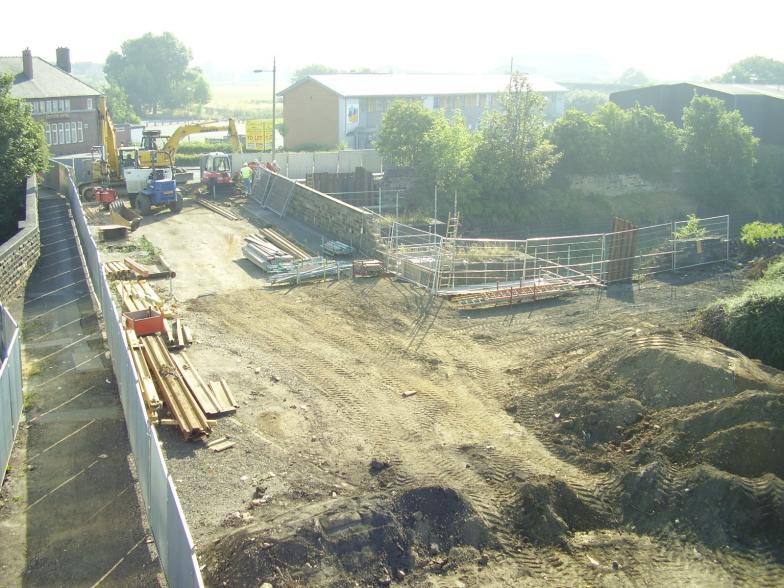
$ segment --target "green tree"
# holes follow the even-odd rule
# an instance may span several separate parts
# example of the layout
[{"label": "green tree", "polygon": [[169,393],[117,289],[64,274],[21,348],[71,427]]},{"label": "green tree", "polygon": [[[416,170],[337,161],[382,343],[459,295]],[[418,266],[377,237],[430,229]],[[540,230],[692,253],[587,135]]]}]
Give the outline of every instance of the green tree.
[{"label": "green tree", "polygon": [[617,165],[620,169],[627,172],[636,173],[647,179],[660,180],[669,178],[680,154],[679,132],[676,126],[652,107],[643,107],[638,104],[627,111],[626,126],[622,135],[624,157]]},{"label": "green tree", "polygon": [[751,187],[758,141],[753,135],[751,127],[745,125],[739,111],[727,111],[723,100],[705,96],[695,96],[688,107],[684,108],[682,141],[684,152],[684,167],[688,189],[704,203],[727,207],[746,198]]},{"label": "green tree", "polygon": [[104,69],[108,82],[123,88],[131,105],[137,114],[151,113],[156,116],[160,107],[177,108],[184,108],[194,104],[205,104],[209,99],[209,88],[199,69],[187,67],[192,58],[190,50],[171,33],[166,32],[161,35],[146,34],[136,39],[127,40],[122,44],[120,53],[113,52],[108,56]]},{"label": "green tree", "polygon": [[508,91],[499,98],[503,109],[489,112],[482,122],[479,144],[477,148],[474,168],[483,196],[496,196],[508,200],[518,199],[532,189],[543,184],[550,177],[552,168],[560,158],[555,146],[545,138],[544,107],[546,99],[534,91],[526,77],[515,74],[512,79]]},{"label": "green tree", "polygon": [[0,76],[0,241],[5,241],[17,231],[17,223],[21,216],[24,204],[24,179],[31,174],[45,170],[47,165],[48,153],[42,125],[34,120],[31,114],[29,105],[22,101],[11,97],[12,77],[6,74]]},{"label": "green tree", "polygon": [[420,101],[396,100],[385,114],[382,119],[376,143],[376,147],[384,159],[393,165],[404,166],[410,166],[416,163],[425,146],[425,137],[433,125],[436,115],[425,107]]},{"label": "green tree", "polygon": [[626,156],[626,143],[629,116],[628,112],[623,109],[613,102],[608,102],[601,107],[592,115],[592,119],[599,124],[604,127],[607,134],[607,153],[608,171],[619,173],[627,171],[624,164]]},{"label": "green tree", "polygon": [[447,119],[442,111],[437,111],[430,129],[425,133],[420,165],[418,167],[428,184],[436,187],[440,190],[457,190],[461,188],[467,179],[476,144],[475,137],[468,129],[462,116],[459,111],[454,114],[451,121]]},{"label": "green tree", "polygon": [[578,110],[590,114],[609,101],[609,96],[607,93],[590,90],[575,90],[567,93],[565,106],[567,110]]},{"label": "green tree", "polygon": [[716,81],[728,83],[784,84],[784,62],[760,56],[751,56],[740,61],[734,64],[722,75],[714,79]]},{"label": "green tree", "polygon": [[296,70],[291,78],[291,82],[295,83],[310,75],[329,74],[338,73],[338,70],[329,66],[321,64],[311,64]]},{"label": "green tree", "polygon": [[609,135],[606,128],[599,122],[584,112],[576,110],[567,110],[564,116],[555,121],[550,130],[550,139],[563,155],[557,169],[567,173],[605,173],[608,163]]},{"label": "green tree", "polygon": [[122,88],[115,84],[109,84],[102,89],[107,99],[107,106],[113,122],[118,123],[138,123],[140,119],[136,114],[128,102],[127,96]]}]

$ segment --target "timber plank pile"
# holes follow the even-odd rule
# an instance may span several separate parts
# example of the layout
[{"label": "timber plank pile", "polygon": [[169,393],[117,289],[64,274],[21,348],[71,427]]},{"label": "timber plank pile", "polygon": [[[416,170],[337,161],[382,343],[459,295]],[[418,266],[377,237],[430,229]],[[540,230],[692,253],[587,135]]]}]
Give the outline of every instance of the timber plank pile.
[{"label": "timber plank pile", "polygon": [[259,236],[291,255],[296,259],[305,260],[314,256],[311,253],[291,240],[284,236],[273,227],[269,226],[259,230]]},{"label": "timber plank pile", "polygon": [[112,261],[104,263],[104,272],[107,278],[111,280],[130,280],[153,279],[172,277],[177,275],[172,271],[167,261],[162,256],[158,256],[158,262],[154,265],[143,264],[129,258],[126,258],[121,261]]},{"label": "timber plank pile", "polygon": [[220,206],[214,203],[207,200],[200,198],[195,199],[195,201],[202,206],[230,220],[237,221],[240,217],[236,215],[226,208]]},{"label": "timber plank pile", "polygon": [[270,227],[260,229],[258,233],[245,237],[246,244],[242,249],[244,256],[264,271],[271,273],[282,273],[295,271],[296,262],[313,259],[309,253]]},{"label": "timber plank pile", "polygon": [[236,412],[238,404],[227,383],[223,380],[208,383],[204,381],[184,351],[171,353],[162,334],[154,334],[138,337],[130,330],[126,330],[126,335],[148,414],[157,424],[177,426],[184,439],[191,441],[209,435],[212,430],[211,418]]}]

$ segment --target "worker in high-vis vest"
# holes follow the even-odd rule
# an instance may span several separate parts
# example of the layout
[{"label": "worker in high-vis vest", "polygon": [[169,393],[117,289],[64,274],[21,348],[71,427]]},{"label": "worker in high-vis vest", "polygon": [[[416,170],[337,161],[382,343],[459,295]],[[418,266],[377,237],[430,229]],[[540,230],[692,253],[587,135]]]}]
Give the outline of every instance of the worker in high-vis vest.
[{"label": "worker in high-vis vest", "polygon": [[251,195],[252,178],[253,172],[249,166],[247,162],[245,162],[240,170],[240,174],[243,182],[244,188],[244,195]]}]

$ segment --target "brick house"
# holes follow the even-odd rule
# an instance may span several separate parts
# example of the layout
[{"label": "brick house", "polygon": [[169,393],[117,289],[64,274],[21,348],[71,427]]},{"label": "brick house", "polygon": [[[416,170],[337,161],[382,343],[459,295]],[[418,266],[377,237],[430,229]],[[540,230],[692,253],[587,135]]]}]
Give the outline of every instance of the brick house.
[{"label": "brick house", "polygon": [[24,50],[21,57],[0,57],[0,74],[11,73],[14,77],[10,96],[27,101],[31,106],[33,117],[44,125],[46,140],[52,154],[58,156],[89,152],[91,147],[101,143],[98,107],[102,93],[72,75],[68,48],[57,48],[57,66],[37,57],[33,57],[29,49]]}]

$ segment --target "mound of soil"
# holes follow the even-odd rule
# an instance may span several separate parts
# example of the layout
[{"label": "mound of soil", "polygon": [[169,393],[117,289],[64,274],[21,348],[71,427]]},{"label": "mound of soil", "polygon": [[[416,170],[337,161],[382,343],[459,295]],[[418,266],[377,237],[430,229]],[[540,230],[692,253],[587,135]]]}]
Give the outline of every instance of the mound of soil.
[{"label": "mound of soil", "polygon": [[380,496],[360,500],[349,500],[297,521],[282,523],[278,521],[242,528],[220,538],[204,549],[200,559],[206,566],[204,575],[208,585],[233,586],[257,586],[266,581],[276,585],[285,582],[305,585],[336,586],[352,585],[356,581],[376,585],[394,577],[406,577],[420,565],[426,565],[428,556],[441,554],[441,565],[445,564],[454,548],[456,558],[463,559],[466,547],[481,548],[495,544],[492,535],[462,496],[452,489],[440,487],[424,487],[410,490],[395,498]]},{"label": "mound of soil", "polygon": [[[551,418],[533,420],[522,404],[517,412],[528,426],[534,426],[553,449],[566,458],[597,471],[606,472],[621,484],[617,501],[624,524],[644,533],[673,532],[713,546],[752,545],[759,541],[784,544],[780,531],[784,516],[784,375],[704,337],[660,330],[602,350],[565,366],[560,375],[537,393],[540,409]],[[614,526],[583,503],[561,481],[552,479],[532,481],[521,488],[512,516],[519,532],[533,542],[562,544],[573,530]]]},{"label": "mound of soil", "polygon": [[707,465],[701,465],[683,472],[676,472],[662,462],[652,462],[639,470],[630,472],[623,478],[623,491],[620,501],[625,523],[633,525],[638,532],[656,533],[667,529],[697,540],[711,547],[751,545],[762,539],[779,547],[784,545],[781,529],[784,522],[784,483],[775,476],[768,474],[752,483]]},{"label": "mound of soil", "polygon": [[747,389],[761,389],[767,387],[771,380],[770,373],[742,354],[695,335],[666,331],[635,339],[629,344],[624,344],[600,353],[584,367],[590,371],[598,374],[606,380],[616,382],[633,393],[635,398],[648,408],[661,408],[686,405],[730,396]]},{"label": "mound of soil", "polygon": [[584,531],[606,526],[608,522],[604,516],[593,509],[581,499],[564,481],[552,476],[538,476],[526,481],[518,490],[516,498],[508,510],[509,515],[518,534],[534,544],[549,544],[566,546],[566,539],[575,531]]}]

